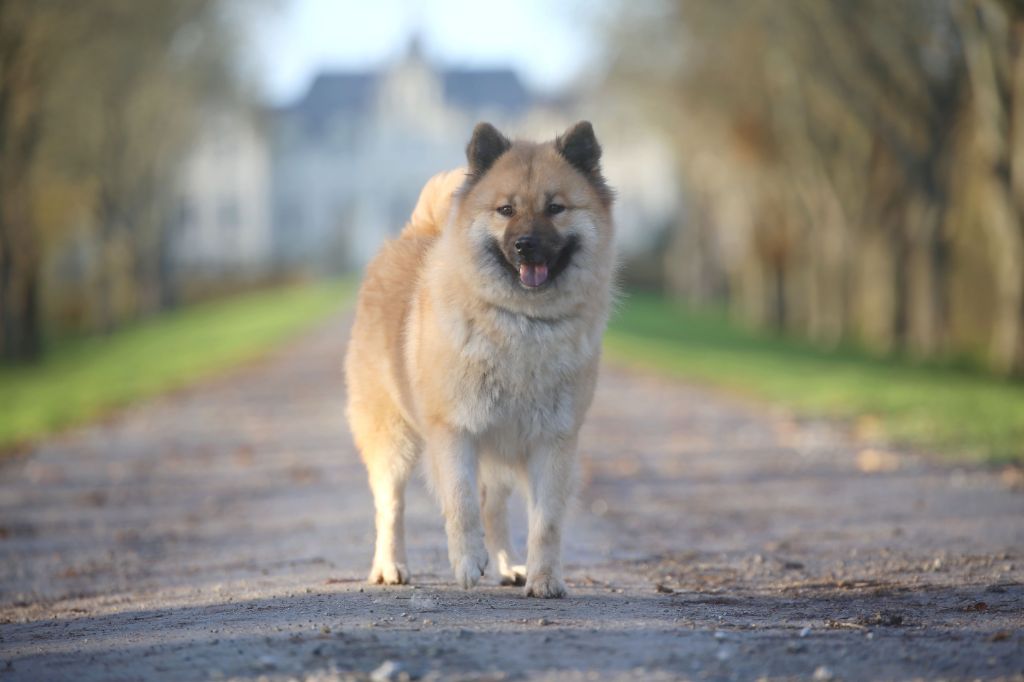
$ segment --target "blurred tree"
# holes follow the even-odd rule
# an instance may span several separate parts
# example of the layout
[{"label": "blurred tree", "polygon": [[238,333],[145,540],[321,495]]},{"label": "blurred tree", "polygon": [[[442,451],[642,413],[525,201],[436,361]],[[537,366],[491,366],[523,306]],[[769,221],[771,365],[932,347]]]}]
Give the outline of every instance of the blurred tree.
[{"label": "blurred tree", "polygon": [[63,15],[55,2],[0,1],[0,356],[17,360],[31,359],[41,352],[39,270],[41,258],[40,243],[35,227],[32,206],[31,177],[44,133],[44,103],[48,85],[64,61],[58,48],[74,36],[75,10]]},{"label": "blurred tree", "polygon": [[58,0],[0,0],[0,327],[0,356],[20,361],[37,355],[41,349],[40,269],[45,249],[57,247],[72,227],[86,225],[95,276],[91,296],[98,328],[109,330],[126,317],[150,311],[168,301],[167,231],[174,225],[173,197],[177,170],[206,108],[216,101],[241,105],[246,98],[235,67],[236,41],[232,29],[242,9],[233,0],[177,0],[173,2],[114,0],[74,3]]},{"label": "blurred tree", "polygon": [[[750,323],[781,327],[830,345],[851,337],[885,352],[899,350],[924,358],[970,350],[980,307],[987,326],[987,355],[993,368],[1005,374],[1024,372],[1024,200],[1024,63],[1022,55],[1024,4],[1014,0],[868,0],[852,3],[835,0],[719,0],[670,0],[624,6],[612,34],[611,84],[646,106],[647,114],[675,136],[696,223],[679,226],[665,272],[709,260],[719,264],[700,271],[727,274],[727,303]],[[669,276],[680,296],[700,298],[711,288],[684,274]],[[693,247],[701,253],[679,258]]]},{"label": "blurred tree", "polygon": [[161,255],[169,247],[167,231],[173,228],[175,174],[206,109],[214,102],[242,99],[232,67],[232,39],[223,2],[212,0],[183,0],[172,3],[139,3],[132,0],[106,0],[93,17],[80,59],[65,72],[65,81],[54,91],[53,116],[61,120],[64,136],[52,138],[53,155],[76,159],[69,165],[80,178],[93,180],[96,186],[93,213],[97,268],[93,299],[98,328],[110,332],[122,319],[154,310],[168,300],[168,273]]},{"label": "blurred tree", "polygon": [[965,62],[972,95],[966,113],[968,135],[962,161],[972,172],[964,180],[965,199],[976,222],[985,234],[994,283],[993,329],[990,340],[989,355],[995,368],[1003,373],[1020,372],[1024,367],[1024,2],[1009,0],[1001,2],[977,0],[954,5],[957,26],[963,42]]}]

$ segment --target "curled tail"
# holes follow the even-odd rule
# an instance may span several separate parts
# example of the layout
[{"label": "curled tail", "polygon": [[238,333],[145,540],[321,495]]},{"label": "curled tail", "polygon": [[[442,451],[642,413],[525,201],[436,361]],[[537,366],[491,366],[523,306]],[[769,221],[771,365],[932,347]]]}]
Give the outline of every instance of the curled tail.
[{"label": "curled tail", "polygon": [[441,233],[447,220],[452,205],[453,195],[466,179],[466,169],[460,168],[438,174],[429,179],[422,189],[416,205],[407,224],[402,233],[401,237],[424,237],[435,236]]}]

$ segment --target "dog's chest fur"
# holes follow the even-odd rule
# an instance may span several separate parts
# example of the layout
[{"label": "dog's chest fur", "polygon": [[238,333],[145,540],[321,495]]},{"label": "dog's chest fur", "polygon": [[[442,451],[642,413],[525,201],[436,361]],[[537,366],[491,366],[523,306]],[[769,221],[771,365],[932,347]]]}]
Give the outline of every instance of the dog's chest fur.
[{"label": "dog's chest fur", "polygon": [[525,444],[568,436],[575,432],[578,418],[585,406],[577,403],[590,398],[580,386],[587,372],[593,372],[602,326],[584,317],[574,317],[551,320],[532,318],[498,309],[491,309],[473,316],[454,316],[442,322],[448,327],[458,355],[457,370],[452,373],[448,394],[454,408],[452,416],[457,426],[477,435],[487,444],[498,450],[520,449]]}]

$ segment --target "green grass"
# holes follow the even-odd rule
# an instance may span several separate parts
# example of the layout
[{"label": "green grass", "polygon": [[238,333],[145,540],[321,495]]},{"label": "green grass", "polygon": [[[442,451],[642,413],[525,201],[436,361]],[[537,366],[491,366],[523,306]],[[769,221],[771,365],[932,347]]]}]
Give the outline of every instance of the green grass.
[{"label": "green grass", "polygon": [[38,365],[0,367],[0,447],[9,447],[87,420],[141,398],[180,387],[251,360],[349,303],[354,288],[348,283],[332,282],[290,286],[194,305],[125,328],[108,336],[71,339],[55,344]]},{"label": "green grass", "polygon": [[879,359],[849,348],[829,353],[790,339],[739,329],[720,314],[691,312],[655,296],[633,295],[626,299],[613,320],[606,338],[607,355],[612,359],[657,370],[787,406],[804,415],[863,420],[892,441],[936,451],[958,459],[991,463],[1024,461],[1024,385],[953,367],[915,364],[895,359]]}]

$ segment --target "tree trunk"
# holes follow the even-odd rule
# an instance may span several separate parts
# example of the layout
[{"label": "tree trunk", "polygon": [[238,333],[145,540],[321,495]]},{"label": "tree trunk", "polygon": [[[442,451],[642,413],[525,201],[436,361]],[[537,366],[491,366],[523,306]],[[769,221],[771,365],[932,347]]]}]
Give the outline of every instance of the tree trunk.
[{"label": "tree trunk", "polygon": [[945,241],[942,232],[943,207],[934,203],[929,198],[917,197],[911,201],[907,215],[906,294],[905,307],[907,348],[915,357],[932,358],[943,352],[948,311],[946,288],[948,271]]},{"label": "tree trunk", "polygon": [[39,252],[31,225],[31,208],[28,201],[27,188],[23,182],[11,179],[4,171],[0,176],[0,292],[0,322],[2,329],[0,336],[0,354],[5,360],[16,362],[34,360],[42,353],[39,289],[40,269]]},{"label": "tree trunk", "polygon": [[0,357],[11,362],[37,359],[42,349],[39,305],[40,253],[33,218],[29,180],[42,130],[41,97],[39,90],[40,68],[39,56],[26,45],[25,28],[15,9],[0,5],[0,326]]},{"label": "tree trunk", "polygon": [[[995,371],[1004,374],[1018,372],[1022,365],[1024,290],[1024,228],[1014,195],[1011,151],[1014,136],[1021,134],[1009,123],[1014,120],[1013,107],[1020,104],[1020,95],[1012,93],[1023,81],[1020,47],[1021,28],[1020,21],[1015,22],[1007,36],[987,24],[975,6],[961,17],[961,32],[968,75],[971,85],[972,152],[980,174],[978,206],[982,225],[986,231],[995,287],[994,316],[989,345],[990,364]],[[1011,71],[1007,83],[997,65],[1001,57],[1010,56]],[[1009,50],[1011,54],[1007,55],[999,50]]]}]

